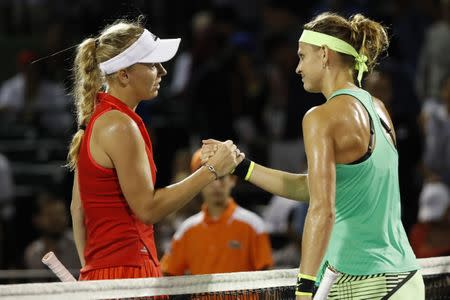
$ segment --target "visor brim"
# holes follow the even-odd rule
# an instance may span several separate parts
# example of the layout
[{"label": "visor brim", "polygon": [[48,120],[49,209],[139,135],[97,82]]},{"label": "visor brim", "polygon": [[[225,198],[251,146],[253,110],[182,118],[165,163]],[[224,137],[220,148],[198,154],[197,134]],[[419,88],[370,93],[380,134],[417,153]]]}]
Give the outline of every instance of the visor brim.
[{"label": "visor brim", "polygon": [[139,60],[139,63],[160,63],[168,61],[174,57],[178,50],[181,39],[177,38],[178,39],[158,39],[156,48],[150,53]]}]

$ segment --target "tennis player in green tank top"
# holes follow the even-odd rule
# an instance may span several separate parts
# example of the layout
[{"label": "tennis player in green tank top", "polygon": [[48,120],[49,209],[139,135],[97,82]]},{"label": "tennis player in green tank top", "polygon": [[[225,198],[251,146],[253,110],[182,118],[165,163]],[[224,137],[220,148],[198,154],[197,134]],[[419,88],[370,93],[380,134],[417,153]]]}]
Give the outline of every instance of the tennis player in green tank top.
[{"label": "tennis player in green tank top", "polygon": [[[310,202],[302,239],[302,256],[296,294],[298,300],[312,299],[318,285],[320,287],[313,299],[425,299],[423,280],[400,219],[400,198],[398,178],[398,160],[395,135],[390,117],[382,102],[360,88],[364,73],[372,70],[380,54],[387,49],[389,43],[385,28],[380,24],[359,14],[347,19],[335,14],[323,13],[305,25],[299,41],[298,54],[300,60],[296,71],[301,77],[305,90],[312,93],[322,93],[326,99],[325,103],[310,110],[303,119],[303,134],[308,164],[308,174],[293,174],[267,168],[246,159],[235,169],[234,174],[272,193],[291,199]],[[215,153],[216,140],[205,140],[201,158],[205,162]],[[320,285],[324,272],[327,268],[336,279],[327,285],[325,279]]]}]

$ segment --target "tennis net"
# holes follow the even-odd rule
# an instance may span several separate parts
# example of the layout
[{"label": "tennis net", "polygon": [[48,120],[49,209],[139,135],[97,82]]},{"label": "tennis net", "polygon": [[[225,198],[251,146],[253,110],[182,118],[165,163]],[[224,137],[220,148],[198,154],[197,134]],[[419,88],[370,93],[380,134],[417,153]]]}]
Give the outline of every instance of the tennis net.
[{"label": "tennis net", "polygon": [[[73,300],[84,299],[184,299],[237,299],[241,300],[250,299],[278,300],[289,299],[295,299],[294,290],[298,269],[285,269],[281,270],[219,274],[157,278],[132,279],[74,282],[37,283],[6,285],[0,286],[0,299],[46,299],[50,300],[55,299]],[[425,280],[426,292],[426,299],[435,300],[450,299],[450,256],[424,259],[419,260]]]}]

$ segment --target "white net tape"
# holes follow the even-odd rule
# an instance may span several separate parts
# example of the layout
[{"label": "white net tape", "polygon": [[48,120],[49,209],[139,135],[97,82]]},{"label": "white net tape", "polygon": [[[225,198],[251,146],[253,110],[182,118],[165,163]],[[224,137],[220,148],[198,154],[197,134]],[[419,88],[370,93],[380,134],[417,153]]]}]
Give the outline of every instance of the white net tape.
[{"label": "white net tape", "polygon": [[[298,269],[287,269],[281,270],[219,274],[157,278],[131,279],[71,282],[18,284],[0,286],[0,298],[5,300],[14,299],[46,299],[50,300],[57,299],[71,300],[80,299],[101,299],[141,297],[146,296],[169,295],[190,294],[217,291],[248,290],[295,285]],[[450,273],[450,256],[424,259],[419,259],[422,275],[431,275],[443,273]]]}]

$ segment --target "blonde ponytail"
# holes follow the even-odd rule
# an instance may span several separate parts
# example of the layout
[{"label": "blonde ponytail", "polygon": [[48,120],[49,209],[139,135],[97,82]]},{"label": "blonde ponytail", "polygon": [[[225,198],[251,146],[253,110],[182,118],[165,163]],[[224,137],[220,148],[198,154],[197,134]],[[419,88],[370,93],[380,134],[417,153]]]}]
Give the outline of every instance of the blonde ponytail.
[{"label": "blonde ponytail", "polygon": [[86,126],[93,112],[96,100],[96,96],[102,85],[102,76],[98,64],[96,56],[96,40],[92,38],[88,38],[81,43],[78,48],[74,63],[74,72],[75,82],[73,92],[75,102],[78,130],[72,139],[69,150],[68,157],[68,166],[71,170],[75,169],[78,157],[79,150],[84,132],[83,126]]},{"label": "blonde ponytail", "polygon": [[379,55],[387,49],[389,45],[389,40],[386,28],[379,23],[372,20],[360,14],[356,14],[349,19],[349,23],[352,30],[351,38],[352,44],[356,45],[358,51],[368,57],[367,65],[370,73],[377,62]]}]

